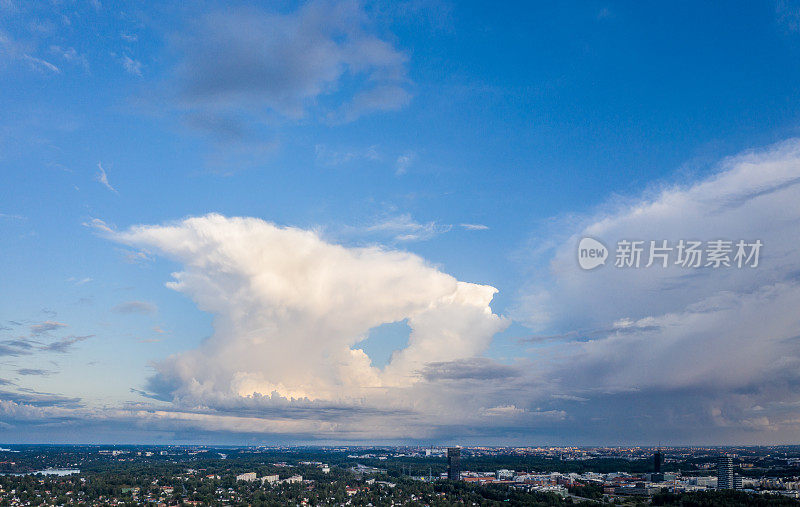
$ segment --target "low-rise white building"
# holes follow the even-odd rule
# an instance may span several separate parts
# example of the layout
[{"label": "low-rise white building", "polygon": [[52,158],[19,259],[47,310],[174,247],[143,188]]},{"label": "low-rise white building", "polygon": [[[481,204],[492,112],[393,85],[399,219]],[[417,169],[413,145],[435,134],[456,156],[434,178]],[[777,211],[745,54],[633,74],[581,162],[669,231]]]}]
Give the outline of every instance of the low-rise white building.
[{"label": "low-rise white building", "polygon": [[514,470],[504,469],[500,469],[496,471],[496,478],[499,480],[509,480],[513,479],[515,474]]},{"label": "low-rise white building", "polygon": [[251,482],[256,480],[257,476],[256,472],[247,472],[249,473],[244,473],[236,476],[236,480],[239,481],[244,481]]},{"label": "low-rise white building", "polygon": [[283,480],[279,482],[282,484],[291,483],[300,483],[303,481],[303,477],[300,475],[294,475],[290,477]]},{"label": "low-rise white building", "polygon": [[279,482],[279,476],[278,474],[274,474],[272,475],[267,475],[260,478],[262,482],[262,484],[266,483],[271,485],[275,484]]}]

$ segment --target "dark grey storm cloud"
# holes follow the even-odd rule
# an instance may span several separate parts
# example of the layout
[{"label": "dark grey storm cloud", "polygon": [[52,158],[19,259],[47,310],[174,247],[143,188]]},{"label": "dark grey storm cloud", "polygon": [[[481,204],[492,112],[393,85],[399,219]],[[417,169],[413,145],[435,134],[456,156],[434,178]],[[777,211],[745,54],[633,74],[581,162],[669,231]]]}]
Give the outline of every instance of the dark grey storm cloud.
[{"label": "dark grey storm cloud", "polygon": [[21,388],[17,391],[0,390],[0,401],[9,401],[17,404],[35,407],[52,407],[69,408],[74,409],[82,406],[81,399],[73,397],[67,397],[56,394],[39,392],[29,389]]},{"label": "dark grey storm cloud", "polygon": [[[255,8],[233,8],[208,15],[194,23],[178,44],[182,56],[177,79],[180,101],[189,114],[190,123],[228,138],[245,135],[248,121],[264,122],[275,116],[296,119],[305,117],[312,109],[319,118],[334,121],[350,121],[374,111],[397,110],[410,101],[404,54],[374,33],[369,17],[357,2],[313,1],[290,13],[277,13]],[[327,98],[335,94],[339,105],[325,105]]]},{"label": "dark grey storm cloud", "polygon": [[313,419],[332,421],[348,419],[359,416],[367,416],[412,415],[411,411],[404,409],[390,408],[380,408],[349,403],[338,403],[329,401],[302,399],[289,399],[279,396],[254,394],[246,397],[222,397],[204,401],[205,410],[197,410],[194,400],[183,401],[176,393],[182,384],[176,379],[172,383],[167,376],[155,375],[148,379],[147,390],[133,388],[129,390],[143,397],[156,400],[173,402],[174,406],[168,410],[210,415],[224,415],[242,417]]},{"label": "dark grey storm cloud", "polygon": [[[546,380],[544,390],[554,394],[547,403],[541,398],[532,402],[566,411],[562,431],[584,441],[588,428],[603,441],[625,433],[631,440],[716,443],[786,441],[800,429],[798,396],[800,380],[800,343],[797,338],[800,321],[796,309],[800,304],[797,255],[800,190],[800,141],[792,140],[727,160],[714,175],[686,187],[666,187],[660,193],[598,215],[576,226],[550,260],[550,273],[529,291],[518,319],[550,333],[526,341],[535,343],[530,370]],[[688,269],[673,265],[658,267],[622,269],[611,264],[590,272],[581,270],[574,256],[579,239],[586,236],[600,239],[612,248],[621,237],[655,241],[684,238],[760,241],[764,244],[758,267],[719,269],[710,268]],[[532,383],[523,390],[531,394],[543,388]]]},{"label": "dark grey storm cloud", "polygon": [[489,359],[483,358],[474,358],[463,360],[444,362],[435,362],[427,363],[419,373],[428,381],[447,380],[475,380],[479,381],[501,379],[507,379],[519,376],[521,372],[515,367],[501,364]]}]

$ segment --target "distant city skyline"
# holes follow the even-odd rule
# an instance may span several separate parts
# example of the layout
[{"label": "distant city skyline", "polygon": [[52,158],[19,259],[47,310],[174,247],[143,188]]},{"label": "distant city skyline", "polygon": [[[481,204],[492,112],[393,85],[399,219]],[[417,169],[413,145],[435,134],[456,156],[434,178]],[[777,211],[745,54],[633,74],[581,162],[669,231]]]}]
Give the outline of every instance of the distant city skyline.
[{"label": "distant city skyline", "polygon": [[338,505],[365,504],[381,505],[414,503],[452,505],[460,504],[493,505],[502,501],[514,505],[575,505],[637,503],[660,505],[790,505],[800,497],[800,478],[796,474],[800,446],[762,446],[731,448],[667,448],[665,458],[666,471],[658,472],[651,448],[550,448],[364,446],[315,447],[131,445],[17,445],[0,451],[0,498],[7,503],[45,505],[50,498],[72,498],[90,506],[121,503],[208,504],[224,503],[292,505],[305,503]]},{"label": "distant city skyline", "polygon": [[457,3],[444,0],[162,3],[83,1],[40,5],[9,0],[0,6],[0,443],[92,443],[550,445],[641,445],[790,444],[800,438],[800,256],[800,64],[800,2],[785,0],[751,3]]}]

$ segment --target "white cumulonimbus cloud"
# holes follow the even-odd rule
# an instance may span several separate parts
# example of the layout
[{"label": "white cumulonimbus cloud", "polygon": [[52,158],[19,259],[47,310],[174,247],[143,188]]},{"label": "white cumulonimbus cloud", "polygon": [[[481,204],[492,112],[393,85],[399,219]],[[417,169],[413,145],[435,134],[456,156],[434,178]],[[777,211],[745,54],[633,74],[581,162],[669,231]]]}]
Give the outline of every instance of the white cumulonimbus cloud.
[{"label": "white cumulonimbus cloud", "polygon": [[[180,262],[184,267],[167,286],[190,296],[201,310],[214,314],[214,334],[195,350],[179,353],[159,363],[151,387],[162,398],[185,403],[201,403],[209,406],[256,397],[347,403],[372,395],[377,390],[409,387],[421,380],[420,372],[428,362],[462,360],[480,355],[489,345],[493,335],[507,326],[504,319],[493,313],[489,305],[496,291],[493,287],[462,282],[430,265],[414,254],[375,247],[351,248],[327,242],[311,231],[279,226],[254,218],[230,218],[213,214],[164,225],[138,226],[113,234],[115,241],[156,251]],[[394,353],[384,369],[373,367],[368,356],[356,346],[377,325],[406,320],[411,330],[407,347]]]}]

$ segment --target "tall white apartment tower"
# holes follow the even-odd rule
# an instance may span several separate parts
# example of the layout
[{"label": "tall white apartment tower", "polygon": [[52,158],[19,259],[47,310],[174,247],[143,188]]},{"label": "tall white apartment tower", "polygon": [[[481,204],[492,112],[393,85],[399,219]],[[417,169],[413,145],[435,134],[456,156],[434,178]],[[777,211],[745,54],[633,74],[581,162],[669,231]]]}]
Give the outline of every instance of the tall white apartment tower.
[{"label": "tall white apartment tower", "polygon": [[733,462],[733,457],[725,455],[718,458],[717,463],[717,479],[718,477],[717,489],[723,490],[724,489],[735,489]]}]

